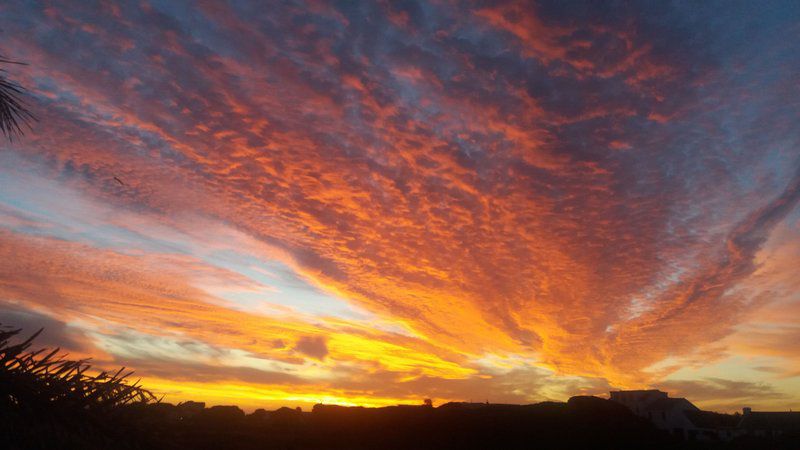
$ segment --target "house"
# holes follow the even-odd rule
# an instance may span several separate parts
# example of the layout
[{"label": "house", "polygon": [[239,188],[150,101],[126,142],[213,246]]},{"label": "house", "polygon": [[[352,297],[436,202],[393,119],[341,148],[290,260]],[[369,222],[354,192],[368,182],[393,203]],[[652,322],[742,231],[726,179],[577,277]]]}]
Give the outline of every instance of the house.
[{"label": "house", "polygon": [[713,440],[728,441],[742,434],[738,427],[740,419],[738,415],[724,414],[715,412],[698,410],[690,410],[685,412],[686,416],[695,428],[689,430],[689,439],[694,438],[698,440]]},{"label": "house", "polygon": [[699,409],[685,398],[660,398],[646,405],[643,409],[645,413],[642,415],[651,421],[657,428],[670,431],[674,434],[683,434],[685,438],[694,438],[697,433],[696,426],[686,414],[690,411],[699,411]]},{"label": "house", "polygon": [[685,398],[670,398],[666,392],[657,390],[610,391],[610,400],[625,405],[637,416],[648,419],[656,427],[689,440],[697,440],[706,441],[713,440],[728,441],[740,436],[750,436],[761,438],[773,439],[785,434],[800,435],[800,412],[754,412],[749,408],[744,408],[742,415],[723,414],[701,410]]},{"label": "house", "polygon": [[628,407],[635,414],[642,417],[646,417],[646,406],[654,401],[668,398],[668,393],[658,390],[631,390],[629,391],[610,391],[610,400],[620,403]]},{"label": "house", "polygon": [[742,409],[744,410],[738,427],[741,433],[753,436],[760,437],[775,438],[785,433],[800,434],[800,412],[754,412],[748,407]]},{"label": "house", "polygon": [[666,392],[658,390],[634,390],[630,391],[610,391],[610,399],[626,406],[636,415],[647,419],[658,428],[683,437],[688,440],[713,440],[721,438],[716,428],[706,428],[706,418],[701,414],[701,410],[685,398],[670,398]]}]

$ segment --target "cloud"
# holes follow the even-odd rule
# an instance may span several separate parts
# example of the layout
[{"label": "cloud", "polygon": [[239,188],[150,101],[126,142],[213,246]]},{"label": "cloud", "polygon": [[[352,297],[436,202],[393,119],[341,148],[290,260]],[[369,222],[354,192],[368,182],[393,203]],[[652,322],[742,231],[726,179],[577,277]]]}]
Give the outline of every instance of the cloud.
[{"label": "cloud", "polygon": [[680,395],[699,400],[722,399],[726,400],[758,397],[759,398],[773,398],[786,396],[786,395],[776,391],[774,387],[764,383],[757,383],[745,381],[739,381],[716,378],[709,378],[701,380],[670,380],[659,383],[659,387],[666,390],[670,390]]},{"label": "cloud", "polygon": [[[4,6],[11,57],[31,63],[18,74],[35,95],[31,102],[42,122],[23,143],[7,144],[18,170],[1,172],[3,186],[25,186],[2,198],[1,295],[63,318],[113,326],[133,321],[138,332],[156,336],[174,333],[217,348],[237,349],[288,364],[322,364],[329,374],[347,373],[347,364],[394,379],[419,379],[452,393],[459,383],[476,390],[477,362],[488,355],[513,355],[558,375],[622,386],[654,383],[675,367],[668,362],[734,351],[769,352],[757,341],[748,349],[732,336],[760,310],[766,322],[769,279],[761,276],[766,250],[790,263],[797,229],[786,229],[777,250],[766,243],[797,207],[799,143],[797,89],[796,29],[784,5],[757,12],[746,6],[629,5],[618,10],[603,5],[507,2],[305,5],[286,2],[266,10],[246,1],[231,5],[155,1],[147,5],[50,7],[22,4]],[[282,305],[264,295],[267,285],[242,260],[256,266],[275,258],[320,297],[300,308],[300,294],[285,288]],[[349,301],[359,313],[333,315],[324,295]],[[532,380],[522,397],[548,389]],[[792,309],[786,288],[777,303]]]},{"label": "cloud", "polygon": [[[116,353],[136,356],[138,351],[157,356],[164,353],[159,340],[151,341],[146,335],[164,336],[182,335],[205,344],[248,351],[266,358],[293,363],[303,362],[291,348],[273,345],[275,341],[297,340],[301,351],[321,358],[326,348],[330,359],[344,361],[360,361],[394,370],[412,367],[424,374],[459,378],[473,371],[451,360],[464,360],[462,355],[423,342],[415,338],[378,330],[360,323],[339,320],[308,322],[300,316],[268,317],[231,309],[187,280],[187,275],[195,270],[194,263],[190,272],[181,272],[186,267],[165,265],[147,256],[133,256],[49,238],[33,238],[1,232],[0,255],[5,259],[0,264],[0,274],[4,281],[0,288],[0,294],[30,308],[39,308],[65,320],[81,320],[96,328],[128,325],[135,316],[136,331],[145,335],[138,343],[132,338],[117,340]],[[312,333],[326,332],[326,339],[313,338]]]},{"label": "cloud", "polygon": [[303,336],[295,343],[295,349],[304,354],[320,360],[324,359],[328,352],[326,341],[323,336]]},{"label": "cloud", "polygon": [[[780,195],[751,213],[735,226],[726,239],[725,252],[714,264],[695,273],[694,279],[667,293],[653,309],[622,326],[610,344],[626,349],[633,341],[631,333],[642,339],[651,338],[647,357],[654,363],[672,353],[687,353],[690,348],[697,347],[698,342],[714,342],[733,332],[733,326],[740,321],[742,312],[750,306],[747,299],[728,294],[738,283],[756,271],[755,257],[774,227],[792,211],[800,200],[800,174],[799,170]],[[688,323],[695,324],[683,332],[678,340],[665,338],[668,329]],[[619,352],[617,364],[625,364],[624,359],[631,356]],[[642,355],[634,354],[635,364],[641,364]]]},{"label": "cloud", "polygon": [[0,303],[0,324],[7,328],[22,330],[18,337],[22,341],[41,329],[41,333],[37,337],[31,350],[42,348],[52,349],[59,348],[64,352],[81,355],[86,353],[92,347],[88,338],[79,327],[69,325],[52,317],[34,310],[29,310],[15,304]]},{"label": "cloud", "polygon": [[780,391],[774,386],[768,383],[725,379],[721,378],[704,378],[696,380],[670,380],[659,382],[657,388],[667,391],[673,396],[685,397],[701,405],[706,409],[721,411],[740,411],[743,406],[750,406],[758,408],[770,408],[766,405],[778,403],[783,404],[791,404],[791,395]]}]

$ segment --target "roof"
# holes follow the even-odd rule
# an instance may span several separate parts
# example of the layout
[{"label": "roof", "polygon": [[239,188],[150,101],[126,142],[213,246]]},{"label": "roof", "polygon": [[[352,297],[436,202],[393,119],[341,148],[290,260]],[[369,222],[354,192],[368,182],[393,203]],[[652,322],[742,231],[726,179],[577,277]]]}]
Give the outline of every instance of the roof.
[{"label": "roof", "polygon": [[739,427],[751,430],[770,430],[793,431],[800,431],[800,412],[749,412],[742,417]]},{"label": "roof", "polygon": [[610,393],[622,393],[629,394],[627,393],[634,394],[655,393],[662,393],[666,394],[666,392],[661,391],[657,389],[651,389],[647,390],[626,390],[610,391]]},{"label": "roof", "polygon": [[645,407],[645,411],[667,411],[682,407],[683,409],[688,411],[693,410],[700,410],[698,408],[685,398],[660,398],[648,403]]}]

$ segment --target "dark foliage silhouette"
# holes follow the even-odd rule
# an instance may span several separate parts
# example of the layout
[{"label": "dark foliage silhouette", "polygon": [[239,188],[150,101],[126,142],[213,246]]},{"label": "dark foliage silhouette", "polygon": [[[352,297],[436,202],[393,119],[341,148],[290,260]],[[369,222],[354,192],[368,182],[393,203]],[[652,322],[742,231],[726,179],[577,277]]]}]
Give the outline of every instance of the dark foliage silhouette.
[{"label": "dark foliage silhouette", "polygon": [[86,360],[68,360],[65,355],[59,355],[59,349],[30,351],[33,340],[40,334],[42,329],[23,341],[13,343],[22,330],[0,327],[0,432],[6,437],[5,444],[13,448],[56,448],[52,446],[82,446],[89,448],[115,442],[121,439],[136,448],[137,440],[121,434],[129,428],[136,412],[134,407],[156,402],[157,398],[136,383],[128,383],[127,379],[132,372],[125,373],[123,368],[114,373],[102,372],[91,374],[91,367]]},{"label": "dark foliage silhouette", "polygon": [[[30,123],[37,118],[30,112],[22,98],[25,93],[25,88],[8,78],[7,72],[4,68],[0,67],[0,132],[10,140],[17,136],[24,134],[24,128],[30,128]],[[9,60],[0,55],[0,65],[23,64],[21,63]]]}]

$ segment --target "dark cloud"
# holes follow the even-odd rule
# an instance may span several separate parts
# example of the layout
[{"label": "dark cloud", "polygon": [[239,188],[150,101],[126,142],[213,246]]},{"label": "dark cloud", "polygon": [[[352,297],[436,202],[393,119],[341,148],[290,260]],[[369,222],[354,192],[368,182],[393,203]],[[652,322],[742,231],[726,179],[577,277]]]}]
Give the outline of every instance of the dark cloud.
[{"label": "dark cloud", "polygon": [[37,350],[41,348],[53,349],[58,348],[65,352],[84,352],[93,346],[80,328],[69,325],[55,318],[37,311],[26,309],[21,306],[0,302],[0,325],[12,329],[22,329],[17,336],[18,341],[26,339],[41,329],[42,331],[33,343],[31,350]]},{"label": "dark cloud", "polygon": [[137,375],[141,374],[151,377],[157,377],[172,380],[188,382],[207,383],[241,382],[259,385],[286,385],[301,386],[311,383],[311,381],[285,372],[277,371],[262,370],[249,367],[225,366],[215,366],[208,364],[195,363],[188,361],[162,360],[150,358],[136,359],[125,358],[110,362],[110,364],[127,365],[135,368]]},{"label": "dark cloud", "polygon": [[295,344],[294,349],[304,354],[320,360],[324,359],[328,353],[328,349],[326,339],[322,336],[302,336]]},{"label": "dark cloud", "polygon": [[779,391],[773,386],[766,383],[746,381],[738,381],[719,378],[706,378],[699,380],[671,380],[658,383],[657,387],[670,393],[674,396],[682,396],[693,400],[702,401],[713,400],[719,402],[734,400],[756,400],[763,401],[773,399],[786,398],[786,394]]}]

